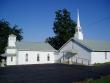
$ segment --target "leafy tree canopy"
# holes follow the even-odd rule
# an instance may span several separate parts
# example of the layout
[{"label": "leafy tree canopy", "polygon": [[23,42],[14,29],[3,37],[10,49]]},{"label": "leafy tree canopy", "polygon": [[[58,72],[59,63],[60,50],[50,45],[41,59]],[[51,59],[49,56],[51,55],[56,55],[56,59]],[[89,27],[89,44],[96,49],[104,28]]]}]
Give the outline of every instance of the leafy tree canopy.
[{"label": "leafy tree canopy", "polygon": [[0,55],[4,53],[5,51],[5,49],[7,45],[8,40],[8,36],[11,34],[13,34],[17,36],[17,40],[19,41],[23,39],[22,33],[22,29],[21,29],[16,25],[12,27],[10,26],[9,22],[3,19],[1,20],[0,21]]},{"label": "leafy tree canopy", "polygon": [[70,12],[66,9],[62,9],[64,10],[58,10],[54,13],[56,14],[55,19],[53,26],[53,30],[55,34],[55,36],[54,37],[50,37],[46,39],[46,42],[50,43],[50,45],[51,45],[56,49],[58,50],[61,46],[65,43],[72,37],[74,37],[75,32],[76,22],[73,21],[70,16]]}]

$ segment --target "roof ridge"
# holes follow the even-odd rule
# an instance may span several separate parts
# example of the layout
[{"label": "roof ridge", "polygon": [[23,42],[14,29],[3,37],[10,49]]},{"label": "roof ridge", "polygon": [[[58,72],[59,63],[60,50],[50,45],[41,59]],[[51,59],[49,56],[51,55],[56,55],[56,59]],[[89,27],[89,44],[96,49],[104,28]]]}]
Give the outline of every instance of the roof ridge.
[{"label": "roof ridge", "polygon": [[81,41],[87,41],[85,40],[89,41],[93,41],[104,42],[110,42],[110,40],[106,40],[96,39],[97,40],[93,39],[85,39]]},{"label": "roof ridge", "polygon": [[16,42],[23,43],[48,43],[46,42],[41,42],[29,41],[18,41]]}]

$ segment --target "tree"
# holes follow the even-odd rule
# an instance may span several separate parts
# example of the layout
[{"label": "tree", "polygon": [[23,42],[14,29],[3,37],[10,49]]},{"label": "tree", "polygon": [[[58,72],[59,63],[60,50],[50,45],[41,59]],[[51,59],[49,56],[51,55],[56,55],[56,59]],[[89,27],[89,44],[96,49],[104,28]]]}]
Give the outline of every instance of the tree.
[{"label": "tree", "polygon": [[51,45],[56,49],[58,50],[61,46],[65,43],[72,37],[74,37],[75,32],[76,22],[73,21],[70,16],[70,12],[66,9],[62,9],[64,10],[58,10],[54,13],[56,14],[55,20],[53,26],[53,30],[55,34],[55,36],[54,37],[50,37],[46,39],[46,43],[47,42]]},{"label": "tree", "polygon": [[0,19],[0,55],[4,53],[7,45],[8,39],[9,34],[13,34],[17,36],[17,40],[19,41],[23,39],[22,33],[22,29],[21,29],[16,25],[12,27],[10,26],[9,22],[2,19],[1,21]]}]

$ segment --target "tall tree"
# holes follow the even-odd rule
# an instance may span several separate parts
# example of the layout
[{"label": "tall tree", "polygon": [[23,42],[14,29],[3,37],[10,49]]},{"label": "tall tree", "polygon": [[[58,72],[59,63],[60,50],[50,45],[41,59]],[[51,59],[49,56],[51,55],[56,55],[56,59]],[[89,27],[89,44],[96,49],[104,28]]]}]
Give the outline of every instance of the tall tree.
[{"label": "tall tree", "polygon": [[72,37],[74,37],[75,32],[76,22],[73,21],[70,16],[70,12],[66,9],[62,9],[64,10],[58,10],[54,13],[56,14],[55,20],[53,26],[53,30],[55,34],[55,36],[54,37],[50,37],[46,39],[46,42],[49,42],[54,48],[58,50],[61,46],[65,43]]},{"label": "tall tree", "polygon": [[6,45],[7,47],[8,38],[9,34],[13,34],[17,36],[17,40],[19,41],[23,39],[22,33],[22,29],[21,29],[16,25],[13,27],[10,26],[9,22],[2,19],[1,21],[0,19],[0,55],[4,53],[5,51]]}]

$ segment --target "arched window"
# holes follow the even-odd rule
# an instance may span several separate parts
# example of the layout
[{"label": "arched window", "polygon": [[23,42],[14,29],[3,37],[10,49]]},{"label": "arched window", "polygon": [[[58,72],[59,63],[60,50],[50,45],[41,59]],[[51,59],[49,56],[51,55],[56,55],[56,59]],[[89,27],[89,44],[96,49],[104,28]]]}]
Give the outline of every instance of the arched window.
[{"label": "arched window", "polygon": [[28,59],[28,54],[26,54],[25,62],[26,61],[27,63]]},{"label": "arched window", "polygon": [[37,61],[40,61],[40,58],[38,53],[37,56]]},{"label": "arched window", "polygon": [[47,60],[48,61],[50,61],[50,57],[48,53]]}]

